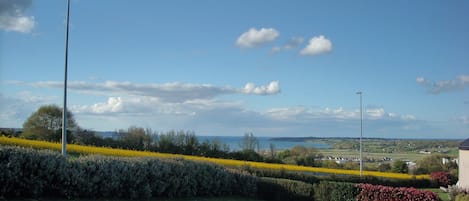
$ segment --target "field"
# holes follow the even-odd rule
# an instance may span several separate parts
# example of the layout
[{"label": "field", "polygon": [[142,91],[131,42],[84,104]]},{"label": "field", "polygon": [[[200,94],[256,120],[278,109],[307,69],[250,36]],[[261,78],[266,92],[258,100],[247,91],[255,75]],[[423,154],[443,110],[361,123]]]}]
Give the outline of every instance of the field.
[{"label": "field", "polygon": [[[457,148],[462,140],[430,139],[395,139],[373,138],[363,138],[362,143],[364,160],[368,159],[373,162],[381,162],[385,157],[394,160],[413,161],[415,162],[431,154],[444,154],[453,157],[457,157],[458,153]],[[358,138],[318,138],[312,137],[310,138],[280,138],[283,140],[287,140],[300,142],[309,141],[307,142],[327,144],[331,145],[331,148],[327,149],[318,149],[325,156],[349,158],[359,158],[359,148],[360,146]]]},{"label": "field", "polygon": [[[386,157],[391,158],[394,160],[413,161],[417,161],[428,155],[424,154],[416,153],[412,152],[406,153],[379,153],[367,152],[363,152],[363,156],[364,158],[368,158],[377,159],[377,160],[382,159]],[[321,154],[325,156],[340,156],[350,158],[355,158],[359,156],[359,151],[357,150],[341,149],[320,149]]]}]

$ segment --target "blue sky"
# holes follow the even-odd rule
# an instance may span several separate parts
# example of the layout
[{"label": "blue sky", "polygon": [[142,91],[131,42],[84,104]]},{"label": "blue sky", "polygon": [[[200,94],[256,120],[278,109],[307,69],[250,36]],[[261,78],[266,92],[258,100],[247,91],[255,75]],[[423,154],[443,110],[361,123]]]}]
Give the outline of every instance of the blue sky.
[{"label": "blue sky", "polygon": [[[364,136],[394,138],[466,138],[469,133],[469,2],[465,1],[238,1],[187,1],[71,0],[69,59],[69,88],[68,107],[74,114],[79,125],[84,129],[105,130],[125,129],[130,126],[146,127],[161,131],[173,129],[191,130],[200,135],[223,135],[238,136],[251,131],[257,136],[304,136],[327,137],[339,136],[352,137],[360,134],[360,102],[356,91],[363,91]],[[64,58],[66,1],[26,0],[0,0],[0,127],[21,127],[26,118],[41,105],[54,104],[61,106]]]}]

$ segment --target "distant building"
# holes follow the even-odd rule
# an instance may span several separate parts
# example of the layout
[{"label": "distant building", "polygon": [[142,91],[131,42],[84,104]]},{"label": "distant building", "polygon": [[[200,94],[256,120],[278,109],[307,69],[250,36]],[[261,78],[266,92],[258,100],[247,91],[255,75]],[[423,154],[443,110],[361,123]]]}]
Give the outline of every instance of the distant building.
[{"label": "distant building", "polygon": [[468,138],[460,144],[459,149],[459,180],[458,184],[461,188],[468,189],[469,189],[469,138]]}]

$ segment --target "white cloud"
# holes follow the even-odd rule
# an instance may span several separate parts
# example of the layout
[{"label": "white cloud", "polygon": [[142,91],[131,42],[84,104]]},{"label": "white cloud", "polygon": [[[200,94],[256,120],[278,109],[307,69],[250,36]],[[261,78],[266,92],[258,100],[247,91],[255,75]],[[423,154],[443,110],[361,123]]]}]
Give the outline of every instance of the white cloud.
[{"label": "white cloud", "polygon": [[24,11],[31,6],[32,2],[31,0],[0,0],[0,29],[3,29],[7,31],[13,31],[25,33],[31,32],[34,28],[36,23],[34,16],[26,16]]},{"label": "white cloud", "polygon": [[[244,88],[223,87],[204,84],[191,84],[176,82],[160,84],[139,84],[128,82],[122,82],[108,81],[101,83],[95,83],[76,81],[68,83],[68,89],[83,93],[88,93],[108,96],[111,94],[117,96],[126,95],[147,96],[157,98],[167,102],[183,102],[188,100],[203,99],[211,99],[218,96],[226,94],[233,94],[237,93],[261,95],[274,95],[280,92],[279,81],[273,81],[265,86],[256,86],[252,83],[247,83]],[[44,81],[29,83],[18,81],[7,81],[7,84],[31,86],[41,88],[63,88],[63,82],[51,81]]]},{"label": "white cloud", "polygon": [[280,91],[279,81],[272,81],[266,86],[255,86],[255,84],[253,83],[247,83],[242,91],[242,93],[249,94],[263,95],[267,95],[278,94]]},{"label": "white cloud", "polygon": [[272,28],[260,28],[262,29],[258,30],[255,28],[251,28],[246,32],[240,35],[237,40],[236,43],[237,46],[243,48],[248,48],[257,47],[264,44],[274,41],[279,35],[278,31]]},{"label": "white cloud", "polygon": [[310,39],[308,45],[303,49],[300,52],[301,55],[308,55],[312,56],[325,53],[332,51],[332,42],[328,39],[323,36],[324,35],[319,35],[321,36],[314,37]]},{"label": "white cloud", "polygon": [[446,92],[455,91],[460,91],[464,90],[468,85],[469,87],[469,75],[460,75],[453,79],[451,80],[433,81],[428,80],[423,77],[417,77],[416,80],[417,83],[427,88],[427,91],[432,94],[438,94]]},{"label": "white cloud", "polygon": [[384,117],[385,113],[384,109],[382,108],[375,108],[371,109],[367,109],[366,112],[367,115],[372,118],[380,118]]},{"label": "white cloud", "polygon": [[[173,129],[186,129],[195,131],[199,135],[221,135],[240,136],[247,130],[254,132],[258,136],[316,136],[320,137],[337,136],[355,136],[359,131],[360,112],[356,109],[334,108],[319,108],[295,107],[273,108],[262,111],[256,111],[249,109],[240,101],[225,101],[214,99],[201,99],[187,100],[183,102],[168,102],[156,97],[127,94],[120,96],[111,96],[101,100],[85,103],[71,103],[69,108],[74,114],[79,125],[86,129],[103,130],[112,130],[126,128],[132,125],[151,128],[161,131]],[[413,116],[387,112],[382,108],[368,108],[364,110],[380,115],[369,116],[365,111],[364,121],[365,137],[381,137],[385,136],[404,137],[415,136],[415,133],[423,133],[430,134],[423,137],[439,136],[442,131],[429,126],[427,122],[417,119]],[[30,93],[22,93],[24,97],[20,98],[11,98],[4,96],[0,92],[0,126],[7,127],[20,127],[26,118],[41,105],[60,102],[59,98],[41,97]],[[464,137],[465,134],[456,134]]]}]

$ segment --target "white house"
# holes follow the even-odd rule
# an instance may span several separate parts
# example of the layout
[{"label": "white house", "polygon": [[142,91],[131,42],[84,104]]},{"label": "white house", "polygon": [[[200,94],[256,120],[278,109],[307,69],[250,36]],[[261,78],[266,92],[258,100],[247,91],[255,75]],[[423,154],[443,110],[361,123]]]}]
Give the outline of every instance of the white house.
[{"label": "white house", "polygon": [[467,139],[461,143],[459,147],[459,180],[458,184],[461,188],[468,189],[469,189],[469,139]]}]

